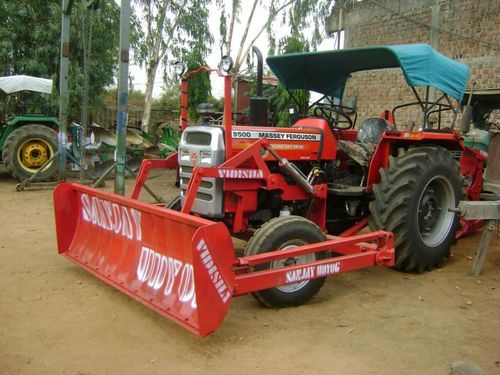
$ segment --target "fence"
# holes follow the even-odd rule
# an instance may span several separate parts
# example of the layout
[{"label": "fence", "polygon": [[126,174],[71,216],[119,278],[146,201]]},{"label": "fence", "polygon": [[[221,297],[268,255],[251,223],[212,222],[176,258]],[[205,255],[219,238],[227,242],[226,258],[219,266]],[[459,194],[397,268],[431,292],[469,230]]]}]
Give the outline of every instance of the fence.
[{"label": "fence", "polygon": [[[94,108],[91,113],[91,117],[93,122],[100,125],[106,129],[115,128],[117,119],[117,109],[112,107],[101,107],[99,108]],[[150,122],[150,133],[153,133],[160,124],[167,122],[174,122],[179,120],[179,110],[170,110],[154,109],[151,111]],[[128,107],[128,126],[140,128],[142,123],[143,109],[142,107]]]}]

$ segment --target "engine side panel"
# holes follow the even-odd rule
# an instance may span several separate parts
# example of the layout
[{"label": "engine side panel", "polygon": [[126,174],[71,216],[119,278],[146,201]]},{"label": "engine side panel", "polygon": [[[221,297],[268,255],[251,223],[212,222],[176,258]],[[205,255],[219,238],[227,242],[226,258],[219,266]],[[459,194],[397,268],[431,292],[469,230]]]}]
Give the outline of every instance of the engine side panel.
[{"label": "engine side panel", "polygon": [[[260,138],[266,138],[271,142],[273,149],[277,151],[281,156],[291,161],[299,161],[334,160],[337,148],[337,142],[333,134],[326,121],[322,119],[304,119],[299,121],[290,128],[281,128],[250,126],[233,126],[232,130],[233,146],[233,154],[238,153]],[[275,160],[270,154],[266,153],[263,159],[270,160]]]}]

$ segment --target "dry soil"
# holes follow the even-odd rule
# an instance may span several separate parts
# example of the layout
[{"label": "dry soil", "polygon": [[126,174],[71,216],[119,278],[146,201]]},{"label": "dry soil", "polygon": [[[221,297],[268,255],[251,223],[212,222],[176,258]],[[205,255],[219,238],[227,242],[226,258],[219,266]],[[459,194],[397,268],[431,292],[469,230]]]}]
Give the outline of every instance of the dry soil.
[{"label": "dry soil", "polygon": [[[187,374],[196,373],[233,374],[259,373],[288,374],[305,373],[328,374],[448,374],[450,362],[461,360],[474,362],[490,374],[500,374],[500,241],[496,237],[488,254],[482,275],[478,278],[467,276],[481,234],[460,240],[453,250],[453,255],[443,268],[419,275],[405,274],[389,269],[375,267],[331,277],[316,297],[305,306],[276,310],[263,308],[249,295],[233,299],[230,311],[221,328],[206,338],[199,338],[117,291],[57,254],[51,190],[31,190],[17,193],[15,184],[4,171],[0,171],[0,374]],[[149,181],[152,187],[167,198],[175,196],[171,174],[162,174]]]}]

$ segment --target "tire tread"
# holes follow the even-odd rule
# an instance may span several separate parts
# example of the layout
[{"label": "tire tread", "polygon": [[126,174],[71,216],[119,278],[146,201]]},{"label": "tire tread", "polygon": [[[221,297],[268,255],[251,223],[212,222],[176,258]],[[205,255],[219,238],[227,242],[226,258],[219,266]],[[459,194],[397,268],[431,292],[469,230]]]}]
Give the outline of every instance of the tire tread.
[{"label": "tire tread", "polygon": [[[407,149],[399,148],[397,157],[389,156],[389,167],[380,171],[381,178],[380,183],[373,185],[374,200],[368,204],[371,212],[370,227],[375,230],[380,229],[395,232],[396,261],[394,268],[407,272],[421,272],[435,267],[442,263],[444,259],[433,260],[427,259],[415,250],[410,238],[409,227],[405,222],[412,202],[412,187],[425,172],[427,166],[439,163],[453,166],[452,171],[460,177],[458,164],[449,151],[439,146],[423,146],[417,147],[413,146]],[[443,256],[449,257],[449,248]]]}]

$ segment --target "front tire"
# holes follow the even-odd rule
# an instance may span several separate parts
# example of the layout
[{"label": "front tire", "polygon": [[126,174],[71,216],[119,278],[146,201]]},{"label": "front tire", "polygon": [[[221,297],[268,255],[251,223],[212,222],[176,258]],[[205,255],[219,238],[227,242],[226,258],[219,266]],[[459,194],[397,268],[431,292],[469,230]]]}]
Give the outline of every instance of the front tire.
[{"label": "front tire", "polygon": [[53,160],[40,171],[44,163],[54,156],[58,149],[58,135],[54,130],[44,125],[35,124],[31,125],[24,125],[13,131],[6,139],[2,152],[2,158],[7,170],[12,177],[22,180],[29,178],[34,174],[39,172],[36,179],[38,181],[47,181],[53,178],[57,171],[57,160]]},{"label": "front tire", "polygon": [[381,182],[373,186],[374,199],[369,205],[372,216],[370,223],[371,229],[391,231],[394,233],[396,255],[395,268],[407,272],[422,272],[438,266],[449,257],[451,247],[454,243],[459,224],[459,216],[450,209],[456,208],[462,193],[462,182],[458,164],[449,151],[438,146],[412,147],[408,150],[400,149],[397,157],[390,156],[390,166],[381,172]]},{"label": "front tire", "polygon": [[[264,253],[275,250],[287,249],[307,244],[326,241],[326,236],[316,224],[302,217],[296,216],[288,216],[275,218],[267,222],[258,229],[249,241],[245,251],[245,256]],[[289,284],[259,291],[252,294],[261,303],[267,307],[278,308],[292,306],[297,306],[303,304],[312,298],[320,289],[325,282],[325,278],[317,278],[319,279],[305,280],[293,284]],[[284,260],[280,260],[255,266],[254,270],[258,271],[285,267],[289,265],[307,263],[326,258],[328,253],[323,252],[319,253],[314,253]]]},{"label": "front tire", "polygon": [[180,212],[182,208],[181,200],[181,196],[179,195],[168,202],[165,206],[165,208]]}]

